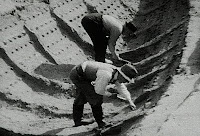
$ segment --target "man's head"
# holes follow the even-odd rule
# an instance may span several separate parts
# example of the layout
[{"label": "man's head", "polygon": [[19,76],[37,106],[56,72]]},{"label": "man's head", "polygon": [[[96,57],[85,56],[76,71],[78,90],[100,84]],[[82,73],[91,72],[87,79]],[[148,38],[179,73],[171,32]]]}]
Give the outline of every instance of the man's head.
[{"label": "man's head", "polygon": [[133,33],[137,30],[136,26],[132,23],[130,22],[126,22],[125,24],[127,28],[133,32]]},{"label": "man's head", "polygon": [[117,78],[119,82],[132,82],[132,79],[136,77],[138,73],[138,72],[134,66],[130,64],[126,64],[124,65],[120,68],[117,69],[119,73]]},{"label": "man's head", "polygon": [[125,41],[128,41],[133,38],[136,38],[136,36],[134,32],[138,29],[137,28],[134,24],[130,22],[126,22],[123,27],[123,29],[122,36]]}]

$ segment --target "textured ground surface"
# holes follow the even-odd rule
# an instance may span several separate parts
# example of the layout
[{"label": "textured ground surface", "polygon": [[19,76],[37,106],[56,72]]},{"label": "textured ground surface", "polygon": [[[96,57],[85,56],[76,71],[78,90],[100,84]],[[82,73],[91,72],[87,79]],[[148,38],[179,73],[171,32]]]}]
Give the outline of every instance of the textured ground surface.
[{"label": "textured ground surface", "polygon": [[[113,124],[114,127],[109,128],[103,131],[103,135],[117,135],[115,130],[121,126],[121,131],[118,135],[137,136],[159,135],[196,136],[200,135],[198,126],[200,125],[199,84],[199,40],[200,26],[198,22],[200,21],[200,2],[193,0],[112,0],[107,1],[103,0],[50,0],[50,2],[35,0],[0,0],[0,110],[0,132],[15,135],[25,134],[30,135],[94,135],[94,129],[97,125],[96,123],[86,126],[74,128],[72,118],[73,91],[74,89],[68,78],[69,72],[73,66],[86,60],[93,60],[93,52],[90,38],[83,29],[80,23],[83,16],[91,12],[99,12],[112,15],[123,22],[127,21],[131,21],[138,27],[137,38],[130,37],[128,41],[124,41],[121,37],[117,42],[117,50],[123,58],[130,61],[135,65],[139,72],[135,84],[128,84],[127,86],[137,106],[136,110],[132,111],[127,107],[127,103],[121,100],[114,98],[105,98],[103,106],[105,120]],[[89,105],[85,105],[84,118],[89,119],[93,118]],[[108,51],[107,58],[111,55]]]}]

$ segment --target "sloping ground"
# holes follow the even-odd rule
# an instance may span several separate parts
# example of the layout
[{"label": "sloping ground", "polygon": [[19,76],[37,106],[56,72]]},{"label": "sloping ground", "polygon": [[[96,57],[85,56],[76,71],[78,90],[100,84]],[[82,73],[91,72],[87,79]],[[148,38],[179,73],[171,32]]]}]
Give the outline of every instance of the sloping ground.
[{"label": "sloping ground", "polygon": [[[1,2],[1,6],[10,7],[1,11],[0,34],[0,68],[0,99],[1,105],[0,117],[2,132],[10,130],[9,134],[17,133],[21,134],[44,135],[94,135],[93,128],[97,126],[96,123],[83,127],[74,128],[72,118],[73,90],[73,86],[68,79],[69,72],[74,65],[86,60],[93,60],[93,53],[91,41],[86,33],[83,29],[80,23],[83,16],[91,12],[99,12],[112,15],[118,18],[123,22],[132,20],[135,25],[140,29],[136,32],[137,38],[130,37],[129,41],[125,44],[122,38],[117,41],[117,48],[121,57],[131,62],[135,65],[139,72],[136,83],[127,85],[137,105],[137,110],[132,111],[127,107],[127,103],[117,99],[105,98],[104,109],[105,118],[108,122],[113,123],[113,127],[104,130],[103,134],[113,133],[115,129],[122,126],[123,132],[132,125],[137,124],[150,108],[156,105],[161,96],[166,90],[170,84],[173,76],[176,72],[182,71],[182,69],[178,69],[183,55],[183,49],[186,45],[185,41],[189,19],[189,0],[183,0],[112,0],[108,1],[102,0],[62,0],[52,1],[48,4],[42,2],[7,0]],[[93,118],[89,105],[86,105],[83,117],[89,119]]]},{"label": "sloping ground", "polygon": [[183,54],[181,62],[180,67],[185,69],[185,73],[175,75],[170,86],[167,90],[162,96],[162,97],[158,102],[156,106],[150,109],[144,119],[129,128],[130,129],[122,133],[122,135],[129,136],[135,135],[140,136],[147,136],[151,135],[158,136],[198,136],[200,133],[199,127],[200,123],[200,117],[199,113],[200,109],[200,101],[199,96],[200,92],[199,77],[199,39],[200,27],[199,23],[200,19],[200,10],[199,12],[200,5],[200,1],[190,0],[190,19],[187,31],[188,31],[186,39],[186,47],[183,48]]}]

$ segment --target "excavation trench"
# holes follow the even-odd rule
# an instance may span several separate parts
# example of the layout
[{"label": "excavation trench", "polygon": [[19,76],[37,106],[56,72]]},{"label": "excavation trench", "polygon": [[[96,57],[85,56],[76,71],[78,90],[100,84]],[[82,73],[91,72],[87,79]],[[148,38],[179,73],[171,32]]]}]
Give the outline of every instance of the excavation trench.
[{"label": "excavation trench", "polygon": [[[91,40],[83,29],[80,23],[83,16],[91,12],[98,12],[112,15],[119,18],[122,22],[131,20],[138,28],[135,38],[130,37],[125,45],[122,38],[117,41],[117,50],[122,58],[130,62],[135,65],[139,73],[134,84],[128,84],[127,86],[137,106],[136,111],[131,111],[126,102],[115,98],[105,98],[104,108],[105,120],[113,124],[113,126],[107,128],[101,132],[101,135],[121,135],[125,134],[129,128],[136,128],[140,121],[144,119],[146,112],[157,104],[163,94],[170,85],[173,76],[176,74],[183,56],[183,49],[186,45],[185,41],[189,19],[189,0],[161,0],[157,1],[153,0],[130,0],[132,1],[121,0],[117,2],[113,0],[108,1],[98,0],[98,3],[91,0],[84,1],[80,0],[75,1],[59,0],[58,2],[50,1],[50,3],[24,2],[15,2],[11,1],[11,6],[9,11],[2,14],[1,19],[3,20],[0,26],[2,38],[0,39],[1,59],[1,73],[0,77],[2,84],[0,87],[0,100],[2,109],[0,113],[0,119],[5,123],[0,125],[1,129],[0,132],[12,135],[16,134],[21,135],[86,135],[97,135],[96,124],[78,128],[71,127],[73,123],[72,116],[72,106],[74,98],[74,88],[69,79],[69,72],[74,65],[86,60],[93,60],[93,54]],[[84,114],[84,118],[89,119],[93,118],[90,107],[86,105]],[[14,120],[16,114],[18,118]],[[10,4],[6,2],[2,4]]]}]

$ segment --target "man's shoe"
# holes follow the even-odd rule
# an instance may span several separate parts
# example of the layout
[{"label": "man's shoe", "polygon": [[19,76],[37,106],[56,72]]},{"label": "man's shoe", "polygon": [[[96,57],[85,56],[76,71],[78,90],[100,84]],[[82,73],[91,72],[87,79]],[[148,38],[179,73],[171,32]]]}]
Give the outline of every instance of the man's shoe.
[{"label": "man's shoe", "polygon": [[88,125],[94,123],[94,120],[86,120],[79,122],[75,123],[74,127],[82,126],[83,124],[83,126]]},{"label": "man's shoe", "polygon": [[103,122],[98,124],[99,129],[103,129],[107,127],[111,127],[112,125],[109,123],[101,121]]}]

